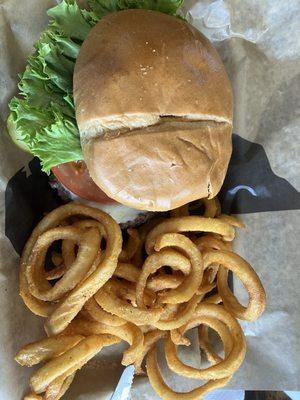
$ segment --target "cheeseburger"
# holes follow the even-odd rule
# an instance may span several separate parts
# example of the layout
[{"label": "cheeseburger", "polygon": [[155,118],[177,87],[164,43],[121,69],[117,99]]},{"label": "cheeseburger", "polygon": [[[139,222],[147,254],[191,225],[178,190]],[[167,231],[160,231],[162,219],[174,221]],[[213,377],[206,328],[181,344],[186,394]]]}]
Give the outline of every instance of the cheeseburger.
[{"label": "cheeseburger", "polygon": [[64,1],[49,11],[50,25],[37,44],[19,84],[20,95],[11,100],[8,122],[9,132],[14,142],[40,159],[43,170],[54,175],[54,179],[70,198],[96,205],[111,214],[118,222],[129,224],[141,221],[151,212],[168,211],[200,198],[212,198],[217,195],[223,182],[231,153],[232,111],[232,91],[224,66],[215,49],[204,35],[177,15],[177,8],[159,10],[131,9],[101,13],[97,7],[88,11],[80,9],[75,1]]}]

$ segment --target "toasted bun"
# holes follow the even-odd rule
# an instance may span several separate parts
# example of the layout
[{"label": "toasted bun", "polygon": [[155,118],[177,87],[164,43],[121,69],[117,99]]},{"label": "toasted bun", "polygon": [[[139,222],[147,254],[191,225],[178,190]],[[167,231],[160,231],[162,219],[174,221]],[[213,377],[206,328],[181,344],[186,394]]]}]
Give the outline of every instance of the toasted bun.
[{"label": "toasted bun", "polygon": [[223,65],[214,48],[200,32],[184,21],[158,12],[142,10],[129,10],[110,14],[102,19],[91,31],[82,47],[76,64],[74,78],[74,94],[76,113],[84,155],[91,176],[104,192],[117,201],[138,209],[157,211],[172,209],[198,198],[215,196],[219,190],[226,172],[231,150],[232,96],[230,84]]}]

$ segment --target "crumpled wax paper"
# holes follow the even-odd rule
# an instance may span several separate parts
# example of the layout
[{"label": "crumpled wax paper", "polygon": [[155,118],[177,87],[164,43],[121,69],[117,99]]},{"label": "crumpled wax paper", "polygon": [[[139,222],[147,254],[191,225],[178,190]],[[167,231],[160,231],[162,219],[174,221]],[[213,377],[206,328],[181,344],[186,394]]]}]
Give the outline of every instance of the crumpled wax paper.
[{"label": "crumpled wax paper", "polygon": [[[190,22],[199,29],[215,44],[225,64],[233,86],[235,102],[234,123],[234,152],[221,196],[226,211],[242,214],[247,229],[238,233],[235,243],[236,251],[252,264],[261,278],[267,293],[267,307],[263,316],[255,323],[242,323],[247,337],[248,348],[245,362],[229,384],[230,388],[258,390],[300,390],[300,334],[299,254],[300,220],[299,215],[300,161],[299,146],[300,40],[300,6],[298,0],[206,0],[198,1],[186,0],[184,8]],[[18,295],[18,255],[16,251],[21,245],[16,245],[12,229],[17,237],[27,220],[32,222],[29,209],[24,206],[23,195],[26,187],[16,190],[16,182],[22,185],[27,181],[29,192],[33,169],[27,165],[31,157],[17,149],[10,141],[6,133],[5,122],[8,113],[7,102],[16,93],[17,73],[22,72],[33,45],[47,24],[46,10],[57,2],[49,0],[0,0],[0,265],[0,285],[1,315],[0,342],[1,355],[0,398],[4,400],[20,400],[27,390],[28,379],[33,370],[18,366],[13,357],[21,346],[43,336],[42,321],[26,309]],[[122,350],[113,347],[105,350],[78,373],[65,398],[75,400],[109,399],[121,374],[120,355]],[[131,399],[150,400],[158,399],[145,378],[135,378]],[[200,383],[178,378],[166,371],[167,381],[183,392]],[[194,365],[199,364],[199,348],[195,345],[183,351],[185,360]],[[234,280],[234,292],[242,299],[245,294],[239,283]],[[12,207],[18,210],[19,218],[11,211]]]}]

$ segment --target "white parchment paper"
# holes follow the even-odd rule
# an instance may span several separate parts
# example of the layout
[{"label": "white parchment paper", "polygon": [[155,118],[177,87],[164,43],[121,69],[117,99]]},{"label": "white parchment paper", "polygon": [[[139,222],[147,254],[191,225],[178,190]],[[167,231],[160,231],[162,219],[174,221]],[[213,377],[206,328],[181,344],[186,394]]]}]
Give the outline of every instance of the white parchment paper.
[{"label": "white parchment paper", "polygon": [[[263,145],[274,173],[288,180],[295,189],[300,189],[299,119],[300,67],[300,6],[298,0],[207,0],[197,1],[187,0],[185,5],[190,21],[214,42],[226,66],[233,86],[235,99],[234,132],[246,139]],[[248,348],[246,360],[231,382],[229,387],[257,390],[300,390],[300,339],[299,249],[300,225],[299,210],[247,214],[243,216],[248,230],[237,235],[236,250],[252,264],[260,276],[266,289],[268,302],[265,314],[255,323],[242,323],[247,336]],[[0,355],[1,359],[0,400],[20,400],[26,391],[30,369],[19,367],[14,361],[14,355],[21,346],[42,336],[42,321],[33,315],[26,309],[18,295],[18,257],[5,234],[5,189],[10,178],[30,160],[29,156],[19,150],[10,142],[5,129],[5,121],[8,113],[7,102],[16,91],[17,73],[22,72],[33,44],[47,24],[46,10],[57,2],[50,0],[0,0],[0,266]],[[111,348],[106,350],[79,373],[65,398],[71,400],[96,400],[109,399],[121,373],[120,358],[120,349]],[[139,378],[134,381],[131,399],[148,400],[158,399],[146,379]],[[184,391],[196,386],[200,382],[189,381],[166,374],[167,379],[176,389]],[[196,346],[185,355],[192,364],[199,362],[199,353]],[[235,291],[239,294],[239,286],[236,282]],[[253,169],[253,174],[260,173]]]}]

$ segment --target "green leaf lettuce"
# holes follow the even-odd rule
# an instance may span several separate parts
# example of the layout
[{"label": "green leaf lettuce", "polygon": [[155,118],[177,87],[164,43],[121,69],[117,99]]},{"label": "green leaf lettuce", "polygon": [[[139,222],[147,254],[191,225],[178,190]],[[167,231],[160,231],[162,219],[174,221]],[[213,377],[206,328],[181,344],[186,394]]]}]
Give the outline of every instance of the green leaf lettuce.
[{"label": "green leaf lettuce", "polygon": [[41,36],[35,47],[35,52],[30,56],[24,73],[20,77],[18,97],[14,97],[9,104],[10,113],[7,123],[9,133],[13,141],[22,149],[31,153],[40,159],[43,171],[49,173],[52,167],[66,162],[82,160],[83,158],[78,128],[76,122],[73,98],[73,75],[75,63],[82,43],[93,26],[105,15],[110,12],[132,8],[142,8],[156,10],[175,16],[183,0],[88,0],[90,10],[80,9],[75,0],[63,0],[60,4],[48,10],[50,20],[48,28]]}]

